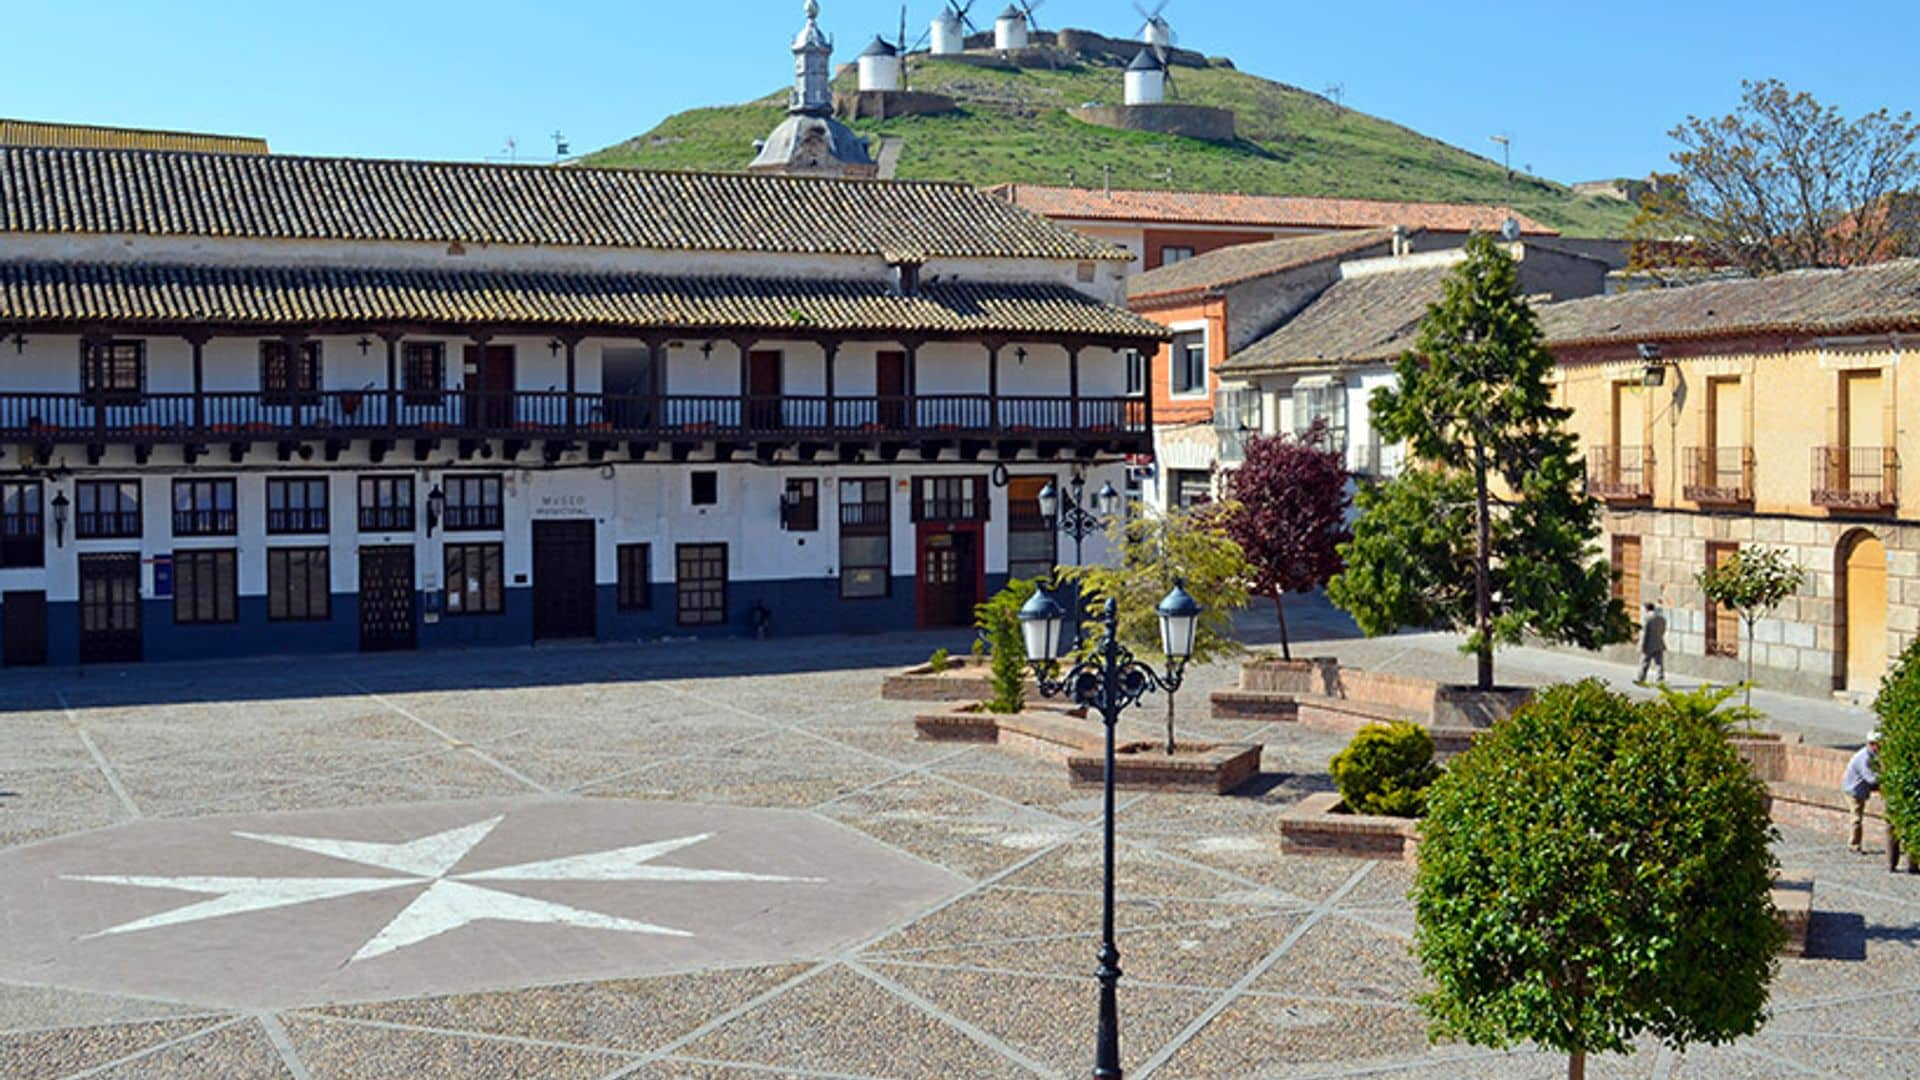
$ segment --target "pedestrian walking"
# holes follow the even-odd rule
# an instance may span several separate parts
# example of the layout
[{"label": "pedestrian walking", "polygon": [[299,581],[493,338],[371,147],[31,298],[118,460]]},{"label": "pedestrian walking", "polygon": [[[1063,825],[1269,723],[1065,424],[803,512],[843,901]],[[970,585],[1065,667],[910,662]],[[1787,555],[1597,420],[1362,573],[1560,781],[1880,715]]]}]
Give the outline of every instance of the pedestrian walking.
[{"label": "pedestrian walking", "polygon": [[1646,685],[1650,667],[1658,672],[1658,682],[1665,683],[1664,659],[1667,622],[1666,617],[1660,613],[1655,603],[1648,601],[1645,606],[1641,632],[1641,648],[1642,660],[1635,685]]},{"label": "pedestrian walking", "polygon": [[1854,754],[1847,765],[1843,778],[1843,789],[1852,801],[1849,850],[1855,853],[1862,853],[1867,802],[1879,787],[1878,767],[1879,729],[1869,733],[1867,744]]}]

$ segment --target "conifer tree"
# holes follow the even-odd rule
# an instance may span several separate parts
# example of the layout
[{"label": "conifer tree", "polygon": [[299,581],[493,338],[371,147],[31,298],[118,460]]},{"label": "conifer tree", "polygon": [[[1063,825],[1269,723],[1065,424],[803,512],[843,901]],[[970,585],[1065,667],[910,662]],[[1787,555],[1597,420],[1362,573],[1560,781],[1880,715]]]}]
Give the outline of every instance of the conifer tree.
[{"label": "conifer tree", "polygon": [[1360,491],[1354,539],[1340,549],[1347,569],[1329,583],[1328,594],[1370,636],[1414,625],[1467,631],[1466,650],[1478,657],[1477,687],[1492,690],[1495,645],[1517,643],[1528,633],[1589,648],[1628,637],[1630,626],[1620,602],[1612,597],[1612,570],[1598,554],[1598,506],[1585,491],[1583,468],[1563,424],[1569,412],[1553,405],[1547,379],[1553,364],[1532,309],[1519,291],[1517,263],[1488,236],[1470,238],[1463,259],[1446,279],[1442,300],[1428,308],[1414,348],[1396,364],[1397,384],[1374,392],[1371,419],[1384,441],[1405,441],[1411,462],[1400,478]]}]

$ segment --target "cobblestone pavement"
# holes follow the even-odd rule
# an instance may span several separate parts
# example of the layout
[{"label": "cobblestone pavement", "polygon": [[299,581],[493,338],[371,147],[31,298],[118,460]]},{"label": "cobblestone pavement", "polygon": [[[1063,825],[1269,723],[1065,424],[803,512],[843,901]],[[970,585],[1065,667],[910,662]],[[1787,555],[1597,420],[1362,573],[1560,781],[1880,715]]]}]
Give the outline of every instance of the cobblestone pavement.
[{"label": "cobblestone pavement", "polygon": [[[229,837],[229,814],[258,834],[349,836],[312,825],[332,813],[377,808],[394,816],[392,844],[534,804],[656,808],[678,828],[760,807],[797,816],[893,859],[912,858],[937,890],[831,941],[767,931],[778,920],[739,923],[760,960],[621,965],[624,952],[604,950],[616,970],[558,980],[521,965],[478,925],[450,928],[405,996],[341,991],[243,1006],[228,991],[260,976],[251,950],[207,969],[195,993],[82,989],[54,968],[31,969],[0,956],[0,1076],[919,1077],[1080,1076],[1091,1064],[1098,860],[1097,799],[1067,787],[1062,766],[986,747],[915,742],[909,705],[877,700],[883,671],[926,655],[938,638],[908,635],[859,639],[566,648],[12,674],[0,682],[0,859],[17,866],[71,849],[140,852],[139,867],[86,867],[87,874],[223,873],[192,839],[130,844],[139,835]],[[1197,672],[1181,695],[1183,729],[1197,737],[1266,743],[1263,779],[1234,798],[1122,794],[1120,859],[1123,1053],[1132,1077],[1553,1077],[1565,1067],[1551,1055],[1430,1045],[1410,997],[1422,980],[1407,951],[1412,924],[1403,865],[1279,855],[1276,811],[1325,786],[1336,735],[1204,718],[1203,695],[1232,677],[1223,666]],[[1679,1056],[1656,1048],[1593,1063],[1595,1077],[1915,1076],[1920,1067],[1920,882],[1815,834],[1790,833],[1778,847],[1785,866],[1816,878],[1813,958],[1782,963],[1771,1024],[1757,1038]],[[284,907],[129,933],[125,964],[164,963],[169,933],[193,933],[215,950],[301,910]],[[105,929],[98,914],[13,884],[6,920],[43,919],[68,942]],[[208,896],[93,885],[130,918],[204,901]],[[552,859],[611,846],[558,826],[547,845],[521,835],[505,860]],[[526,928],[572,951],[617,938],[628,951],[644,940],[583,926]],[[500,881],[499,888],[591,909],[599,893],[551,892]],[[698,863],[692,847],[662,862],[752,870],[754,854]],[[414,860],[383,845],[353,849],[362,860]],[[336,861],[331,873],[382,873]]]}]

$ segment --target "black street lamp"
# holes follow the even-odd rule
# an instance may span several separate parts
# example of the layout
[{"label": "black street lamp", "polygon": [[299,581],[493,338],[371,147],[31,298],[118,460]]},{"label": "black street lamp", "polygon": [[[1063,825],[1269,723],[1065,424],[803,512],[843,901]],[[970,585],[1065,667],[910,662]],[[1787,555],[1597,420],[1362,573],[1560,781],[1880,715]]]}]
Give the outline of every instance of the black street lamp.
[{"label": "black street lamp", "polygon": [[1065,533],[1075,542],[1074,566],[1083,565],[1082,545],[1085,538],[1104,527],[1103,518],[1114,511],[1120,500],[1119,493],[1107,482],[1094,497],[1092,507],[1088,509],[1084,496],[1085,479],[1077,471],[1070,481],[1068,492],[1062,493],[1051,480],[1039,492],[1037,499],[1042,517],[1053,527]]},{"label": "black street lamp", "polygon": [[1049,593],[1039,590],[1020,610],[1025,648],[1042,696],[1066,694],[1072,702],[1099,713],[1105,728],[1105,749],[1103,821],[1104,853],[1102,935],[1097,972],[1100,991],[1095,1077],[1121,1078],[1116,990],[1121,973],[1114,926],[1115,830],[1115,759],[1116,729],[1121,713],[1151,691],[1177,692],[1192,649],[1201,607],[1178,583],[1157,607],[1167,670],[1159,673],[1135,658],[1118,639],[1117,603],[1109,597],[1103,611],[1104,640],[1094,656],[1077,664],[1056,680],[1046,673],[1066,652],[1062,632],[1068,612]]},{"label": "black street lamp", "polygon": [[68,520],[70,503],[64,491],[57,491],[51,501],[56,540],[56,547],[63,546],[64,540],[64,534]]}]

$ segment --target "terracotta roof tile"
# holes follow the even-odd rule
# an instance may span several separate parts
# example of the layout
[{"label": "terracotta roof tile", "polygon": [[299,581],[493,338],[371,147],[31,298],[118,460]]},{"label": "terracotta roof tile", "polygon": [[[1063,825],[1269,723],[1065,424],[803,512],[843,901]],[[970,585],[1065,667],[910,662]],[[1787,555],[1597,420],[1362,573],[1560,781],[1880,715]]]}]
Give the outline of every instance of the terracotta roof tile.
[{"label": "terracotta roof tile", "polygon": [[524,326],[541,329],[732,329],[801,332],[909,332],[931,336],[1016,334],[1079,336],[1131,341],[1163,339],[1164,328],[1129,312],[1100,302],[1064,284],[945,282],[924,285],[915,296],[897,297],[884,282],[819,278],[667,277],[656,275],[371,269],[326,267],[240,267],[0,262],[0,323],[129,325],[193,323],[214,326],[428,325],[441,327]]},{"label": "terracotta roof tile", "polygon": [[1345,278],[1334,284],[1280,329],[1233,355],[1219,370],[1222,375],[1241,376],[1279,370],[1291,366],[1346,364],[1394,359],[1411,348],[1428,307],[1442,298],[1444,280],[1453,269],[1451,264],[1410,269],[1381,271]]},{"label": "terracotta roof tile", "polygon": [[1346,231],[1290,237],[1264,242],[1231,246],[1136,275],[1128,280],[1129,299],[1135,301],[1214,290],[1325,261],[1350,256],[1369,247],[1392,243],[1392,229],[1374,229],[1354,232]]},{"label": "terracotta roof tile", "polygon": [[[1283,228],[1332,229],[1376,228],[1398,225],[1444,232],[1497,231],[1508,214],[1503,208],[1485,205],[1355,199],[1307,196],[1249,195],[1222,193],[1089,189],[1005,183],[989,190],[1018,206],[1056,219],[1133,221],[1166,224],[1212,224]],[[1524,235],[1545,236],[1559,235],[1557,230],[1517,213]]]},{"label": "terracotta roof tile", "polygon": [[79,233],[359,241],[409,241],[861,256],[1125,260],[1128,254],[960,184],[848,180],[726,173],[693,173],[202,153],[0,147],[0,233]]},{"label": "terracotta roof tile", "polygon": [[0,118],[0,146],[13,146],[186,151],[267,155],[269,151],[266,139],[253,137],[45,122]]},{"label": "terracotta roof tile", "polygon": [[1562,302],[1541,308],[1541,322],[1549,344],[1555,347],[1781,333],[1816,335],[1843,335],[1920,329],[1920,259],[1905,259],[1852,269],[1795,271],[1761,278],[1705,282],[1671,289],[1641,291]]}]

